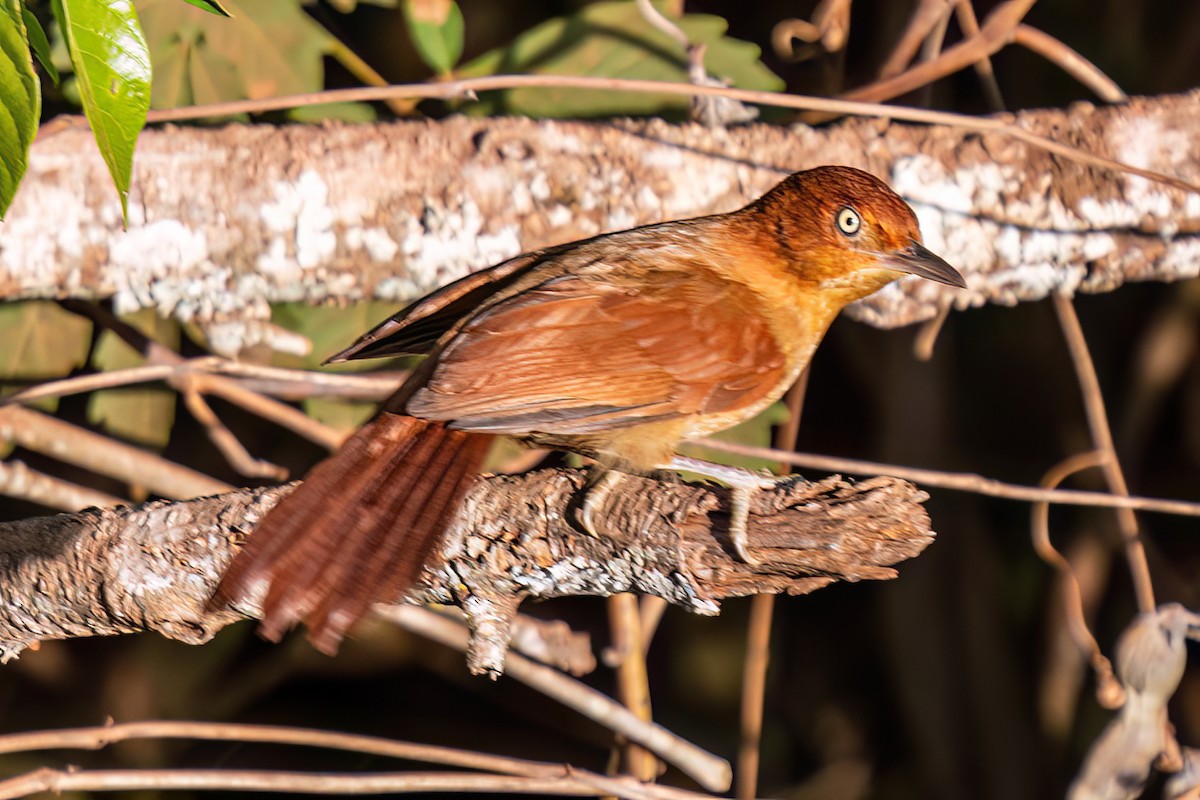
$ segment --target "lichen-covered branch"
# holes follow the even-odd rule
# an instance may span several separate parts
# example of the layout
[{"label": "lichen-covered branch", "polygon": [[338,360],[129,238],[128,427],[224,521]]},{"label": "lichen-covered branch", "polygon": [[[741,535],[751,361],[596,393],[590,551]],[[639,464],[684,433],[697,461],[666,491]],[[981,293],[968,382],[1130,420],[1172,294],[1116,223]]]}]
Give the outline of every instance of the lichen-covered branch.
[{"label": "lichen-covered branch", "polygon": [[[967,273],[971,288],[964,293],[913,280],[894,285],[851,312],[876,325],[893,326],[931,317],[943,301],[962,306],[1038,299],[1052,292],[1107,291],[1129,280],[1169,280],[1196,276],[1200,267],[1200,196],[1129,175],[1081,166],[1005,136],[860,119],[821,128],[751,125],[722,130],[656,121],[562,122],[458,118],[356,126],[282,127],[232,125],[223,129],[166,128],[145,132],[139,140],[128,231],[121,231],[119,206],[89,132],[71,127],[39,139],[0,240],[0,297],[113,297],[119,312],[144,307],[205,324],[216,349],[228,353],[263,339],[280,348],[296,345],[265,326],[272,301],[376,298],[399,303],[460,275],[529,249],[644,223],[732,209],[763,192],[789,171],[832,162],[864,167],[888,178],[918,211],[928,244]],[[1126,105],[1026,112],[1014,116],[1015,124],[1082,149],[1200,182],[1199,91],[1186,95],[1135,99]]]},{"label": "lichen-covered branch", "polygon": [[[750,546],[762,563],[752,567],[731,556],[718,490],[629,476],[605,507],[600,538],[581,533],[569,522],[583,473],[567,470],[544,470],[523,476],[486,478],[472,491],[456,519],[439,561],[431,566],[408,600],[461,605],[474,632],[468,660],[473,670],[497,672],[501,668],[517,606],[523,599],[633,591],[658,595],[698,613],[716,614],[721,598],[768,592],[806,593],[836,580],[885,579],[896,575],[891,565],[918,554],[933,538],[920,489],[899,479],[879,478],[853,483],[834,477],[816,483],[798,482],[761,495],[751,518]],[[234,492],[185,502],[156,502],[133,508],[97,509],[0,525],[0,655],[8,659],[38,640],[153,630],[186,642],[201,643],[240,615],[256,616],[256,605],[213,614],[203,609],[222,571],[250,529],[289,487]]]}]

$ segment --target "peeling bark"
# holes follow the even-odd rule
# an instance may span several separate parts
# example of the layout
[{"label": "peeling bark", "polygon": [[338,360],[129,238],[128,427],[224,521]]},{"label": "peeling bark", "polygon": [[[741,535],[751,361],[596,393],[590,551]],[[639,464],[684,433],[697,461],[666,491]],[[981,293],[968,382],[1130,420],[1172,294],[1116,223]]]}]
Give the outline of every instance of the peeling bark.
[{"label": "peeling bark", "polygon": [[[751,125],[724,130],[656,121],[564,122],[457,118],[360,126],[177,128],[145,131],[138,144],[128,232],[121,232],[117,196],[87,131],[69,128],[37,141],[28,174],[0,231],[0,297],[112,297],[121,313],[145,307],[206,325],[216,347],[225,354],[262,340],[282,349],[298,346],[265,326],[271,302],[378,299],[400,303],[453,278],[529,249],[630,226],[736,208],[769,188],[788,172],[822,163],[851,163],[885,176],[917,209],[928,244],[967,274],[971,290],[958,292],[926,282],[902,281],[850,311],[873,325],[896,326],[931,317],[941,303],[968,306],[1039,299],[1051,292],[1108,291],[1128,280],[1175,280],[1200,272],[1200,197],[1132,176],[1084,167],[1003,136],[860,119],[822,128]],[[1194,134],[1200,91],[1101,108],[1086,105],[1014,115],[1016,124],[1083,149],[1200,182],[1200,142]]]},{"label": "peeling bark", "polygon": [[[922,505],[927,495],[905,481],[885,477],[854,483],[835,477],[811,484],[800,480],[760,494],[750,522],[750,546],[762,563],[752,567],[732,557],[717,489],[629,477],[604,508],[602,538],[580,533],[567,520],[584,475],[578,471],[546,470],[519,476],[487,477],[472,491],[456,519],[439,560],[428,568],[419,586],[403,601],[460,605],[473,631],[468,663],[477,673],[501,670],[517,605],[525,599],[635,591],[654,594],[697,613],[716,614],[722,598],[762,593],[806,593],[837,580],[887,579],[897,575],[891,565],[919,554],[934,538]],[[0,656],[7,660],[39,640],[154,630],[184,642],[202,643],[239,616],[257,616],[257,605],[211,614],[203,609],[223,570],[255,523],[290,487],[237,491],[185,502],[156,502],[133,508],[101,509],[0,524]]]}]

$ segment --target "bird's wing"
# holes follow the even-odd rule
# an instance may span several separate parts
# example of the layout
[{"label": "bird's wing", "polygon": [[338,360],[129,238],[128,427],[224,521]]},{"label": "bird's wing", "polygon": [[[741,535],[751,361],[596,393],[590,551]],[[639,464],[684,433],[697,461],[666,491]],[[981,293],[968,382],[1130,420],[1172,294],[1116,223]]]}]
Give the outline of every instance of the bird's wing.
[{"label": "bird's wing", "polygon": [[467,275],[415,301],[357,339],[351,346],[327,359],[326,363],[399,355],[418,355],[428,353],[439,339],[462,318],[468,315],[494,294],[503,290],[541,260],[555,253],[553,249],[523,254],[491,267]]},{"label": "bird's wing", "polygon": [[755,404],[780,384],[787,368],[786,359],[763,313],[761,298],[743,284],[720,276],[701,264],[640,265],[637,282],[619,280],[627,260],[612,269],[592,261],[587,272],[549,278],[485,309],[466,322],[432,357],[437,360],[427,381],[407,402],[406,412],[425,418],[452,421],[455,428],[502,433],[582,434],[693,414],[717,414]]}]

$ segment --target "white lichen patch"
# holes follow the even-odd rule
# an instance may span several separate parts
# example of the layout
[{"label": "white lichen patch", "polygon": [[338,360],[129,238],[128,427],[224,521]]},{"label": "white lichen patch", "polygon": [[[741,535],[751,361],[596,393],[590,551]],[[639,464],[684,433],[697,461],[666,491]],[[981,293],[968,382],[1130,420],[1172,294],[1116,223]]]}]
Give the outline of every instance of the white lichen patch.
[{"label": "white lichen patch", "polygon": [[323,178],[314,170],[306,169],[293,181],[277,181],[272,184],[273,199],[259,205],[259,214],[265,229],[274,235],[268,243],[258,261],[259,268],[286,282],[298,279],[291,265],[307,270],[327,262],[336,251],[338,238],[333,229],[334,213],[329,203],[329,189]]},{"label": "white lichen patch", "polygon": [[108,274],[107,281],[117,288],[114,294],[114,310],[119,314],[129,313],[146,307],[154,307],[164,316],[176,314],[179,305],[189,299],[206,298],[210,306],[221,298],[230,272],[213,265],[210,260],[205,231],[189,227],[175,219],[163,219],[130,229],[113,237],[103,269]]},{"label": "white lichen patch", "polygon": [[363,249],[373,261],[381,263],[388,263],[394,260],[400,249],[399,245],[383,227],[374,226],[367,228],[354,227],[347,230],[345,236],[345,243],[352,253]]},{"label": "white lichen patch", "polygon": [[494,233],[485,232],[485,220],[474,200],[463,198],[459,207],[451,210],[427,206],[421,219],[407,218],[399,249],[404,254],[409,282],[424,291],[463,276],[472,269],[501,262],[522,252],[517,225],[504,225]]}]

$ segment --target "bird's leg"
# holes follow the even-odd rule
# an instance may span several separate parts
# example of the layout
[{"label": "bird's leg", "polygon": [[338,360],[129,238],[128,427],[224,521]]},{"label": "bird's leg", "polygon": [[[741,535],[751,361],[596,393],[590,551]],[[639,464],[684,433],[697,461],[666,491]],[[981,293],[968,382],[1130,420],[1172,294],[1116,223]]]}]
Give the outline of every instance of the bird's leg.
[{"label": "bird's leg", "polygon": [[727,486],[731,491],[729,533],[732,547],[742,562],[755,566],[761,562],[750,554],[748,547],[748,527],[750,502],[754,493],[761,490],[775,488],[779,483],[794,480],[797,476],[772,477],[735,466],[723,465],[683,456],[675,455],[665,469],[682,470],[698,474]]},{"label": "bird's leg", "polygon": [[582,493],[582,499],[576,515],[577,520],[583,531],[595,537],[600,537],[597,526],[597,515],[621,477],[621,473],[596,462],[590,469]]}]

